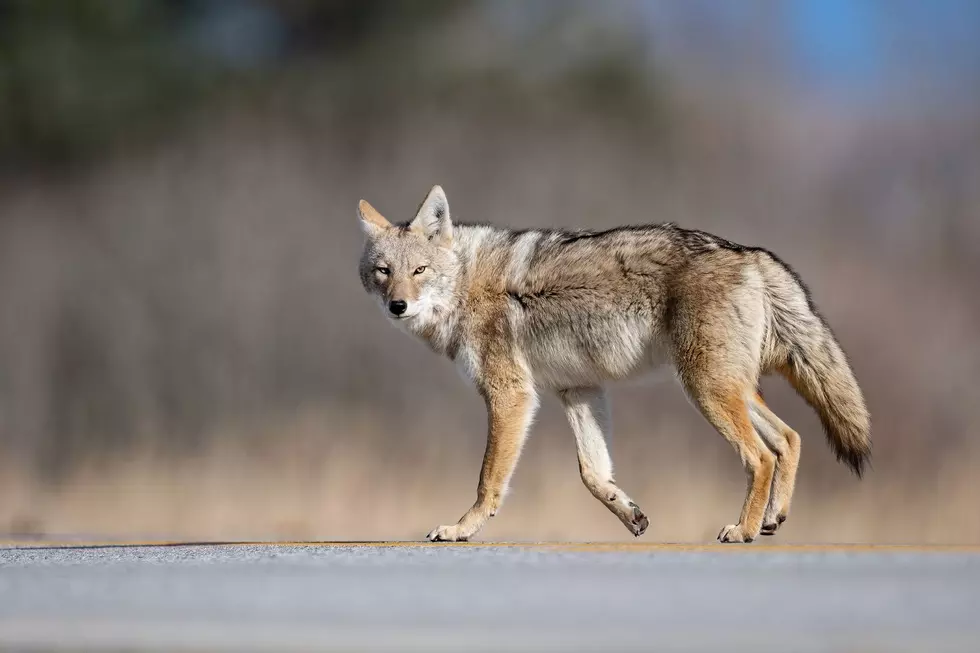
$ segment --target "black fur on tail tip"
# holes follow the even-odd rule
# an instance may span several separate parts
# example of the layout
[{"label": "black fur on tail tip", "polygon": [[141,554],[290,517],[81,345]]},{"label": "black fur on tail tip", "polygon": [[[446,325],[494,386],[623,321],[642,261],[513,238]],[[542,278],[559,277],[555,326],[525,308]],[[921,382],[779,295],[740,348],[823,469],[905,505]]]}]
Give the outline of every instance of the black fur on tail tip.
[{"label": "black fur on tail tip", "polygon": [[866,467],[870,469],[872,467],[871,462],[871,452],[841,451],[836,451],[837,460],[848,466],[851,470],[859,479],[863,477]]}]

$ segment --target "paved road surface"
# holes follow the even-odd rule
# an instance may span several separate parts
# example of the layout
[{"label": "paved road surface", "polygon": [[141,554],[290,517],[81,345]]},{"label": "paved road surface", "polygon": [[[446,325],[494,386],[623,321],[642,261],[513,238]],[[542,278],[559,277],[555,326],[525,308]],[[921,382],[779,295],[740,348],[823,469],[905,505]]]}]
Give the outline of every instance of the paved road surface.
[{"label": "paved road surface", "polygon": [[232,544],[228,545],[0,548],[0,650],[211,650],[234,651],[356,650],[492,651],[511,650],[598,651],[980,651],[980,549],[843,547],[522,545],[306,545]]}]

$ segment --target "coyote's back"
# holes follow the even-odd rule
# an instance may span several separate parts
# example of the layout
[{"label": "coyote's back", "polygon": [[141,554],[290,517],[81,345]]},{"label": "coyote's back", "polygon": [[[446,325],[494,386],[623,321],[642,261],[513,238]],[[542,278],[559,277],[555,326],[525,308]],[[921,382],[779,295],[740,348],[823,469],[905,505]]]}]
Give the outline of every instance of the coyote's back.
[{"label": "coyote's back", "polygon": [[498,510],[542,391],[554,392],[561,399],[576,437],[581,475],[588,488],[637,536],[647,527],[647,518],[615,483],[605,440],[610,430],[603,387],[606,382],[631,377],[660,364],[673,365],[688,395],[706,418],[737,450],[751,481],[739,522],[721,530],[721,541],[741,542],[774,532],[788,515],[799,455],[800,437],[768,408],[757,391],[760,376],[775,372],[784,376],[818,413],[836,455],[860,475],[871,450],[870,421],[864,400],[845,355],[796,273],[768,250],[742,246],[707,233],[666,224],[623,227],[604,231],[510,230],[483,225],[453,224],[443,190],[435,186],[410,222],[394,226],[363,200],[359,212],[368,237],[361,264],[361,281],[392,320],[456,362],[485,398],[491,425],[476,503],[457,524],[434,529],[429,539],[468,539]]}]

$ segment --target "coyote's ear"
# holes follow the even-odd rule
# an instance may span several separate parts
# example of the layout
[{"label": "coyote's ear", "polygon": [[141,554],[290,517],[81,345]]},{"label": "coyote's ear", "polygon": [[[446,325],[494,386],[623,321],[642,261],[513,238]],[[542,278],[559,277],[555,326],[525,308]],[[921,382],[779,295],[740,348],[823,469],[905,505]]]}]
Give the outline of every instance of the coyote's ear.
[{"label": "coyote's ear", "polygon": [[362,227],[368,236],[374,238],[392,226],[373,206],[363,199],[359,201],[358,212]]},{"label": "coyote's ear", "polygon": [[450,217],[448,202],[441,186],[436,185],[430,191],[420,206],[416,216],[410,224],[410,229],[425,236],[437,244],[448,248],[452,242],[452,223]]}]

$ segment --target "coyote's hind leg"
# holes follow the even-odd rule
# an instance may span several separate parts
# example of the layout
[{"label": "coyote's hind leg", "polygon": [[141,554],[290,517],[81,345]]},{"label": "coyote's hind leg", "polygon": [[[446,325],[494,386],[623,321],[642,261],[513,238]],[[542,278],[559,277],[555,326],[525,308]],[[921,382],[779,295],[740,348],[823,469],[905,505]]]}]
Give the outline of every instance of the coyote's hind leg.
[{"label": "coyote's hind leg", "polygon": [[751,399],[749,403],[750,418],[757,431],[771,451],[776,455],[776,469],[769,500],[763,519],[761,534],[772,535],[787,518],[792,498],[800,456],[801,444],[800,436],[769,409],[760,396],[756,394]]},{"label": "coyote's hind leg", "polygon": [[748,476],[747,493],[738,523],[724,527],[717,538],[724,543],[750,542],[760,534],[775,471],[775,457],[755,430],[750,420],[746,389],[732,384],[728,386],[706,376],[699,380],[685,379],[687,390],[705,417],[715,428],[737,451]]}]

